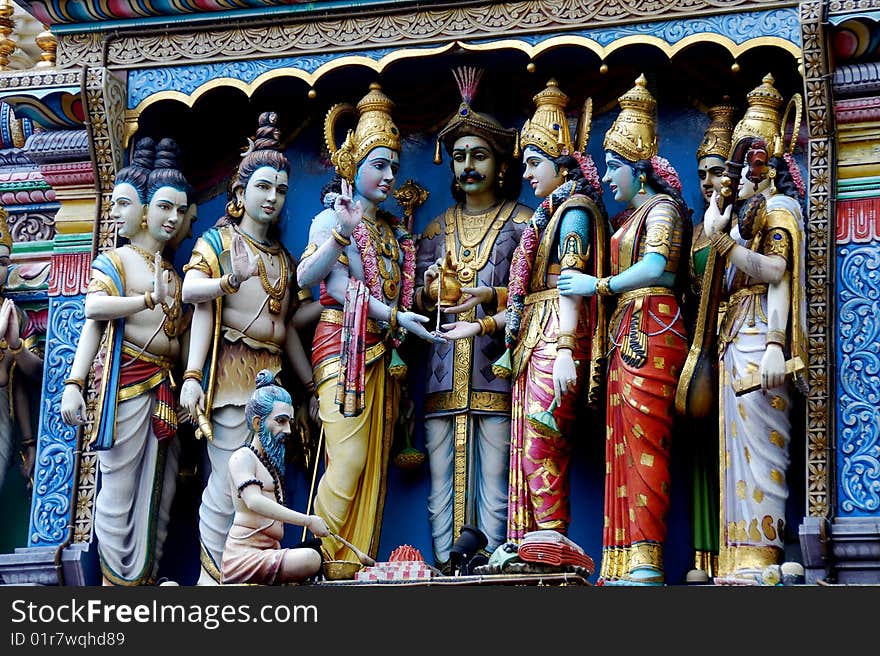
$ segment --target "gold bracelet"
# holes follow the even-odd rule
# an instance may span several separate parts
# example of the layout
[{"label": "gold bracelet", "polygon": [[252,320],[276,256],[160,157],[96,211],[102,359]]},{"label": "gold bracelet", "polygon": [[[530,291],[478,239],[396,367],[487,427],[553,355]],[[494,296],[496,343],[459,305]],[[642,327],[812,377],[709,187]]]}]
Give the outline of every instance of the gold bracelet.
[{"label": "gold bracelet", "polygon": [[398,307],[399,306],[395,305],[391,307],[389,321],[389,325],[392,330],[397,329],[398,325],[397,317],[398,311]]},{"label": "gold bracelet", "polygon": [[24,341],[20,339],[19,344],[17,348],[8,347],[6,351],[9,355],[16,355],[22,351],[24,347]]},{"label": "gold bracelet", "polygon": [[784,347],[786,340],[786,335],[785,331],[779,330],[768,330],[765,337],[765,344],[775,344]]},{"label": "gold bracelet", "polygon": [[27,448],[31,446],[35,446],[36,444],[36,438],[30,437],[31,438],[22,439],[20,446],[23,448]]},{"label": "gold bracelet", "polygon": [[145,305],[147,309],[151,310],[155,308],[155,303],[151,296],[152,292],[146,291],[144,294]]},{"label": "gold bracelet", "polygon": [[75,385],[77,387],[82,390],[84,386],[84,382],[83,379],[73,378],[69,378],[64,381],[65,386],[69,384]]},{"label": "gold bracelet", "polygon": [[720,256],[725,256],[736,246],[736,242],[726,233],[715,233],[710,240],[711,244]]},{"label": "gold bracelet", "polygon": [[615,294],[610,288],[610,284],[611,276],[597,279],[595,290],[597,295],[602,296],[610,296]]},{"label": "gold bracelet", "polygon": [[343,247],[348,247],[351,243],[351,238],[343,235],[334,227],[331,231],[332,236],[337,243]]},{"label": "gold bracelet", "polygon": [[203,374],[202,370],[194,369],[187,369],[182,377],[184,381],[191,379],[196,380],[200,383],[203,381]]},{"label": "gold bracelet", "polygon": [[226,294],[233,294],[237,292],[240,287],[240,283],[237,285],[233,284],[233,274],[230,273],[225,275],[220,278],[220,287],[222,291]]},{"label": "gold bracelet", "polygon": [[497,323],[493,316],[487,316],[477,320],[481,327],[478,334],[482,336],[485,335],[490,335],[494,333],[497,329]]},{"label": "gold bracelet", "polygon": [[557,337],[557,349],[568,349],[573,352],[577,344],[577,339],[574,334],[570,333],[560,333]]}]

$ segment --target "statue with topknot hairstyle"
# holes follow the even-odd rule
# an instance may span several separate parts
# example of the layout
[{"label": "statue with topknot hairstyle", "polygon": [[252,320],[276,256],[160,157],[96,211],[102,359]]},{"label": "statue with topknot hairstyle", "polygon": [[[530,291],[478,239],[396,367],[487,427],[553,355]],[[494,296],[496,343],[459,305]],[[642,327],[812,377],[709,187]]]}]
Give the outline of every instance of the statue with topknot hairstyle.
[{"label": "statue with topknot hairstyle", "polygon": [[[181,388],[181,402],[198,426],[196,437],[204,437],[211,468],[199,508],[200,564],[199,584],[219,583],[221,562],[226,536],[234,516],[233,499],[228,488],[227,464],[246,429],[245,408],[255,384],[257,372],[266,369],[277,375],[281,373],[282,355],[287,355],[293,369],[284,376],[301,384],[308,399],[314,389],[311,366],[292,318],[301,303],[310,296],[299,291],[295,277],[296,261],[280,241],[278,228],[289,186],[290,164],[281,147],[277,113],[265,112],[259,115],[257,129],[229,182],[231,198],[222,217],[196,240],[190,260],[184,268],[183,299],[195,307],[190,333],[189,354]],[[318,413],[313,401],[313,415]]]},{"label": "statue with topknot hairstyle", "polygon": [[[327,523],[317,515],[308,515],[286,508],[284,486],[285,444],[291,433],[294,413],[290,394],[279,385],[273,370],[263,369],[257,373],[253,392],[245,408],[246,438],[229,458],[227,486],[233,502],[234,516],[226,538],[220,566],[222,583],[271,585],[302,581],[318,573],[322,563],[319,538],[328,535]],[[284,532],[284,523],[306,527],[317,537],[302,546],[293,548],[281,548]]]},{"label": "statue with topknot hairstyle", "polygon": [[[494,117],[477,111],[472,105],[483,71],[469,66],[453,70],[461,102],[436,137],[435,163],[440,163],[443,149],[449,155],[454,203],[427,226],[417,243],[415,307],[427,315],[436,317],[438,298],[447,322],[443,326],[448,343],[432,345],[428,353],[425,434],[431,478],[428,506],[435,563],[442,571],[450,571],[450,550],[464,523],[474,525],[487,535],[489,552],[506,540],[507,502],[510,439],[510,380],[493,376],[490,366],[504,351],[503,326],[511,259],[533,210],[517,201],[521,185],[517,129],[503,127]],[[454,426],[462,426],[471,439],[465,444],[454,439]],[[455,476],[455,463],[463,463],[467,475]],[[453,393],[461,388],[468,391],[463,396]]]},{"label": "statue with topknot hairstyle", "polygon": [[[163,253],[188,227],[193,214],[189,200],[190,186],[179,167],[179,148],[174,140],[164,139],[154,146],[152,138],[137,141],[132,164],[121,170],[114,187],[110,217],[119,222],[119,234],[129,238],[127,243],[101,253],[93,262],[85,304],[85,321],[62,397],[61,410],[63,420],[71,425],[83,425],[86,418],[85,396],[89,371],[96,359],[103,364],[95,381],[98,391],[95,420],[85,441],[96,452],[102,481],[95,501],[94,526],[104,584],[128,586],[154,584],[163,548],[178,473],[177,404],[171,375],[181,353],[179,336],[183,328],[181,279]],[[96,357],[100,343],[105,350],[100,359]]]}]

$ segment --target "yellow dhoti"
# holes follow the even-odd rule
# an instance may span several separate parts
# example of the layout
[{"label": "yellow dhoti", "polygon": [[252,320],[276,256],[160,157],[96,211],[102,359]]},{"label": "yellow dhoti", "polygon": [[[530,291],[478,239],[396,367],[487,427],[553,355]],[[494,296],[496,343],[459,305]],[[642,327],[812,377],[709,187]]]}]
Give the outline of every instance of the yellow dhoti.
[{"label": "yellow dhoti", "polygon": [[[387,374],[385,357],[365,366],[365,410],[357,417],[343,417],[336,402],[336,376],[325,378],[318,386],[320,411],[325,437],[325,471],[318,484],[313,512],[325,519],[331,531],[340,535],[374,558],[377,554],[385,499],[387,467],[400,392],[398,382]],[[331,558],[341,560],[355,560],[354,556],[349,549],[331,537],[323,539],[323,545]]]}]

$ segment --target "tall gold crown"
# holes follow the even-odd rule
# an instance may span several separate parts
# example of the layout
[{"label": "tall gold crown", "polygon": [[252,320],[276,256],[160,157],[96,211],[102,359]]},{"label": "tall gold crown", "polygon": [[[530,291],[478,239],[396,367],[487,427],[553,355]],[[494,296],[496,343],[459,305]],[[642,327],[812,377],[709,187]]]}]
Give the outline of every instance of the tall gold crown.
[{"label": "tall gold crown", "polygon": [[[357,165],[374,148],[385,147],[400,153],[401,147],[399,131],[390,116],[394,104],[381,90],[379,83],[371,83],[369,92],[354,107],[347,103],[338,103],[330,108],[325,118],[325,141],[337,173],[350,182],[354,181]],[[337,119],[342,115],[356,112],[359,116],[356,128],[348,131],[342,146],[336,147],[334,132]]]},{"label": "tall gold crown", "polygon": [[533,97],[536,108],[533,117],[525,122],[521,131],[520,144],[522,151],[529,145],[539,148],[553,158],[559,157],[564,149],[569,153],[574,153],[574,147],[565,112],[569,97],[560,90],[556,79],[552,79],[547,82],[547,87]]},{"label": "tall gold crown", "polygon": [[5,207],[0,206],[0,245],[5,245],[11,252],[13,245],[13,240],[7,223],[8,213]]},{"label": "tall gold crown", "polygon": [[733,119],[736,108],[732,105],[724,103],[708,108],[707,113],[710,119],[710,123],[696,152],[696,161],[709,156],[715,156],[725,160],[728,158],[732,144],[732,134],[734,126]]},{"label": "tall gold crown", "polygon": [[781,144],[780,127],[781,123],[780,110],[784,101],[783,97],[773,85],[774,79],[772,75],[768,73],[763,79],[760,85],[747,94],[748,106],[742,119],[737,123],[732,136],[732,144],[736,144],[742,137],[749,136],[764,138],[769,153],[774,153]]},{"label": "tall gold crown", "polygon": [[622,110],[604,137],[603,149],[612,151],[633,162],[643,159],[650,159],[657,154],[656,122],[655,117],[656,101],[647,88],[647,81],[643,73],[635,80],[635,86],[620,97],[618,101]]}]

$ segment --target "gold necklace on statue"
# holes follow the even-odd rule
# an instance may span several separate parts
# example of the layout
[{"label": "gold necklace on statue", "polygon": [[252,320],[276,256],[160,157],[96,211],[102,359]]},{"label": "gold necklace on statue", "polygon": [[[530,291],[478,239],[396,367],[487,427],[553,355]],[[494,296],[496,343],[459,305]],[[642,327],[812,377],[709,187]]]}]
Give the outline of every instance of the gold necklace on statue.
[{"label": "gold necklace on statue", "polygon": [[[172,338],[177,337],[177,324],[182,312],[182,308],[181,285],[177,283],[174,287],[174,302],[169,306],[164,300],[160,301],[160,306],[165,317],[163,324],[163,331],[167,337]],[[155,266],[154,259],[155,255],[143,248],[133,243],[127,245],[144,260],[153,274],[155,274]],[[173,271],[170,266],[167,266],[163,259],[162,266],[163,270]]]},{"label": "gold necklace on statue", "polygon": [[[470,285],[475,281],[477,273],[484,267],[492,251],[497,236],[505,222],[502,211],[506,203],[502,202],[482,214],[464,215],[461,203],[456,205],[452,222],[448,218],[446,224],[447,250],[456,253],[456,262],[458,278],[463,285]],[[458,246],[456,242],[456,233],[458,238]]]},{"label": "gold necklace on statue", "polygon": [[[263,289],[269,297],[268,307],[271,314],[279,314],[281,310],[281,304],[287,290],[286,282],[288,277],[288,266],[287,259],[281,251],[281,243],[273,245],[258,241],[236,225],[236,231],[257,251],[256,255],[259,278]],[[272,284],[268,276],[266,266],[260,253],[268,254],[270,265],[275,254],[279,256],[280,275],[276,283]]]},{"label": "gold necklace on statue", "polygon": [[[400,271],[399,262],[400,248],[393,231],[389,226],[364,216],[364,223],[375,246],[377,257],[376,256],[378,270],[383,281],[382,285],[384,295],[390,300],[397,298],[400,281]],[[388,257],[388,264],[384,259]]]}]

